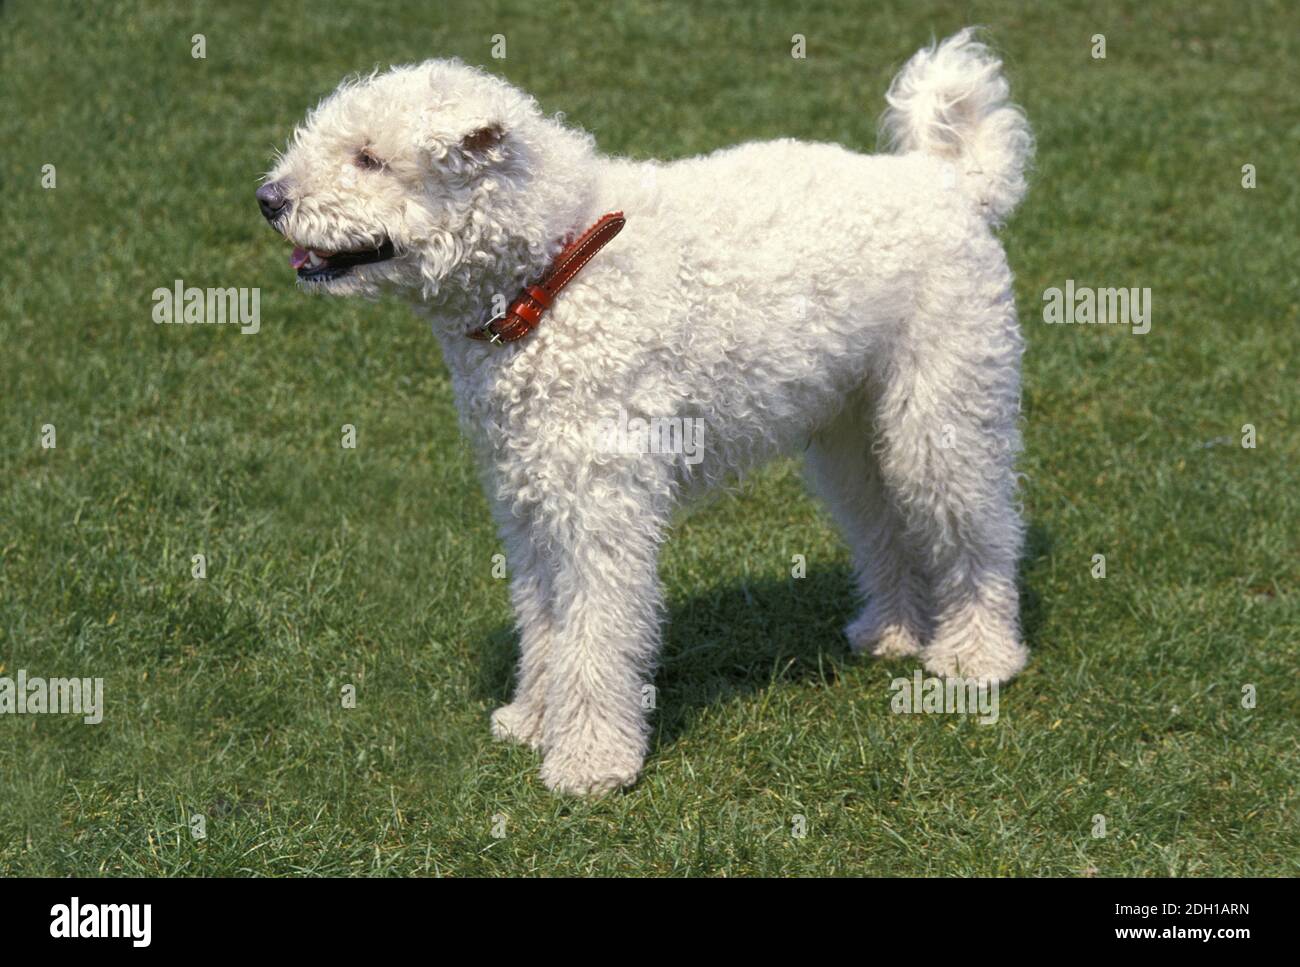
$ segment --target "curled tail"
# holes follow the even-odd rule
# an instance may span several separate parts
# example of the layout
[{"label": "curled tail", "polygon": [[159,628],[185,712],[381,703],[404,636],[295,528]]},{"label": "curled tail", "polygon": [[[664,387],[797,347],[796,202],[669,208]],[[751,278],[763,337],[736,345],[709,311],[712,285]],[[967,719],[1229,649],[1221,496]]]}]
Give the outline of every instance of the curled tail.
[{"label": "curled tail", "polygon": [[941,43],[918,51],[895,78],[887,94],[888,107],[882,120],[882,131],[896,153],[917,152],[950,160],[957,168],[963,190],[983,207],[990,222],[999,223],[1010,214],[1026,192],[1026,170],[1033,155],[1033,136],[1023,112],[1009,101],[1009,87],[999,59],[987,46],[974,39],[974,29],[967,28]]}]

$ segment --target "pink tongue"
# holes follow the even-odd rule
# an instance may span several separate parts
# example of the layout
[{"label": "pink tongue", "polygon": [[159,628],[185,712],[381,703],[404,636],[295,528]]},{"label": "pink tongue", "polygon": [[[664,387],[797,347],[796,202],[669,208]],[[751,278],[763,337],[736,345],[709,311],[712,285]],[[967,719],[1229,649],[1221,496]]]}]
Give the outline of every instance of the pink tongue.
[{"label": "pink tongue", "polygon": [[291,255],[290,262],[292,268],[296,270],[307,264],[309,256],[309,250],[299,247],[295,247]]}]

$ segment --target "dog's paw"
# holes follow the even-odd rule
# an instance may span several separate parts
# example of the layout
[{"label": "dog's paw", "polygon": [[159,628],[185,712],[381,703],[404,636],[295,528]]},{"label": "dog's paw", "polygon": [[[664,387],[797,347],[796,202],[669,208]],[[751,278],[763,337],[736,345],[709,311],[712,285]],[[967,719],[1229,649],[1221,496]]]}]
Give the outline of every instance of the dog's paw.
[{"label": "dog's paw", "polygon": [[913,629],[901,623],[882,623],[869,612],[865,612],[846,627],[844,632],[849,642],[851,651],[855,654],[869,654],[878,658],[899,658],[920,654],[922,646],[919,634]]},{"label": "dog's paw", "polygon": [[571,751],[562,747],[547,752],[540,774],[543,783],[553,792],[564,795],[585,796],[598,796],[635,784],[644,758],[635,753],[589,747]]},{"label": "dog's paw", "polygon": [[1015,677],[1025,666],[1029,653],[1027,648],[1013,637],[1000,640],[987,639],[950,641],[938,640],[924,651],[924,666],[932,674],[945,677],[958,677],[993,682],[1005,682]]},{"label": "dog's paw", "polygon": [[535,750],[540,748],[541,744],[543,713],[540,707],[517,701],[494,710],[491,716],[491,729],[495,738],[525,745]]}]

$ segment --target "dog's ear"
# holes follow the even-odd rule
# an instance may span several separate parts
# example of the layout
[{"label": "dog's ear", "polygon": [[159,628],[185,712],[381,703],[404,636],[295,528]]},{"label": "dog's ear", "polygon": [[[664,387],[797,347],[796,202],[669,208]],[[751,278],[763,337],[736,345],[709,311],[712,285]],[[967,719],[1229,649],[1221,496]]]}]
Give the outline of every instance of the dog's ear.
[{"label": "dog's ear", "polygon": [[484,161],[490,161],[494,152],[498,152],[505,137],[504,127],[499,123],[493,122],[478,127],[463,136],[459,145],[461,152],[470,157]]},{"label": "dog's ear", "polygon": [[499,168],[510,159],[515,145],[506,111],[492,104],[485,104],[464,112],[447,108],[443,100],[434,100],[424,111],[417,126],[416,143],[429,152],[429,162],[442,174],[465,178]]},{"label": "dog's ear", "polygon": [[450,133],[431,139],[430,147],[433,164],[445,174],[462,177],[472,177],[501,165],[509,155],[509,135],[505,125],[498,121],[474,121],[459,133]]}]

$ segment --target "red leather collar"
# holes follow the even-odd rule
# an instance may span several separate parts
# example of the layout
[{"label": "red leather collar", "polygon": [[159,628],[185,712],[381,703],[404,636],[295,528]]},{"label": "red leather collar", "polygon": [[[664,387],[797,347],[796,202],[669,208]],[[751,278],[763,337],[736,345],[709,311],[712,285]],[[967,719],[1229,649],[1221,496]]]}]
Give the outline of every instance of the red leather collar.
[{"label": "red leather collar", "polygon": [[622,212],[614,212],[605,215],[562,250],[545,274],[535,283],[525,286],[505,311],[470,329],[466,334],[470,338],[492,342],[511,342],[521,339],[537,328],[546,309],[550,307],[555,297],[601,249],[622,230],[626,220]]}]

